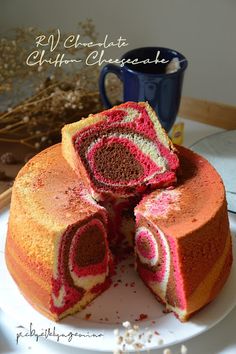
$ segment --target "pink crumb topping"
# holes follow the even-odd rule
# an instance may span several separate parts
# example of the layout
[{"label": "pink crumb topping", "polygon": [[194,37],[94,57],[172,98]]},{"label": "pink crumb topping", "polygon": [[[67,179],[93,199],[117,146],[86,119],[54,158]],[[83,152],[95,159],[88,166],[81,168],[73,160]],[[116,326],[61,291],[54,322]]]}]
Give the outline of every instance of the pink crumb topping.
[{"label": "pink crumb topping", "polygon": [[138,321],[142,321],[148,318],[148,315],[146,314],[140,313],[138,318],[134,320],[137,322]]},{"label": "pink crumb topping", "polygon": [[155,216],[162,216],[168,213],[169,209],[172,207],[176,209],[177,207],[175,203],[178,201],[179,197],[178,193],[171,190],[169,191],[164,191],[154,197],[151,197],[151,199],[147,199],[145,206],[146,211]]}]

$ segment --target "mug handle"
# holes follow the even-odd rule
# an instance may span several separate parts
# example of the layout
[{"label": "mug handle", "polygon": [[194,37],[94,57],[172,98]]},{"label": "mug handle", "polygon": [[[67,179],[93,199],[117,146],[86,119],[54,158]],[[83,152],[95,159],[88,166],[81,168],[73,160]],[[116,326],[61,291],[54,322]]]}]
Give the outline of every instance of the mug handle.
[{"label": "mug handle", "polygon": [[110,73],[112,73],[116,75],[122,82],[123,80],[122,69],[119,67],[113,64],[106,64],[102,69],[100,73],[99,82],[99,89],[102,101],[106,109],[107,108],[111,108],[112,106],[112,105],[107,96],[106,90],[105,87],[105,83],[106,75]]}]

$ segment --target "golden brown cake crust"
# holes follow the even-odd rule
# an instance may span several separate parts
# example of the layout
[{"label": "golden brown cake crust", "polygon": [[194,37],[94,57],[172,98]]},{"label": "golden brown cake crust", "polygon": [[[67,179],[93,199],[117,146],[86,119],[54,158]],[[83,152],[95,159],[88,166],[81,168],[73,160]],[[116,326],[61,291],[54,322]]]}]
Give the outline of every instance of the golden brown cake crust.
[{"label": "golden brown cake crust", "polygon": [[[96,203],[92,203],[92,199],[86,202],[86,198],[89,198],[89,194],[87,194],[79,178],[68,165],[61,153],[61,144],[57,144],[45,150],[38,154],[25,165],[19,173],[16,179],[13,194],[15,189],[20,194],[24,194],[24,200],[27,204],[27,196],[30,204],[34,203],[38,218],[46,218],[50,217],[50,221],[54,221],[63,227],[66,225],[79,221],[81,217],[84,218],[84,214],[89,214],[97,211],[100,207]],[[83,196],[83,202],[81,198]],[[80,202],[78,204],[78,198]]]},{"label": "golden brown cake crust", "polygon": [[[13,188],[6,246],[6,262],[10,272],[26,299],[49,318],[58,319],[57,313],[51,313],[51,305],[53,289],[53,279],[57,277],[57,264],[62,261],[58,252],[62,252],[59,245],[66,231],[73,226],[76,230],[77,225],[84,225],[92,219],[96,219],[106,226],[107,218],[105,209],[95,203],[89,195],[77,176],[62,157],[60,143],[41,152],[28,162],[19,173],[15,181]],[[99,294],[92,293],[87,295],[90,300]],[[102,250],[104,259],[108,257],[105,253],[105,243]],[[108,269],[105,275],[99,278],[101,282],[107,277]],[[86,296],[81,302],[81,307],[86,305]]]},{"label": "golden brown cake crust", "polygon": [[[165,290],[165,299],[161,299],[167,303],[167,307],[176,312],[182,321],[187,320],[190,316],[215,298],[227,279],[232,265],[232,249],[224,185],[220,176],[207,160],[188,149],[179,146],[180,172],[176,188],[156,191],[145,197],[135,209],[136,218],[139,228],[148,228],[153,235],[162,233],[162,238],[165,242],[165,248],[162,250],[164,243],[158,248],[165,254],[164,261],[168,266],[168,284]],[[155,287],[151,281],[149,266],[142,264],[138,257],[137,263],[140,274],[149,287]]]}]

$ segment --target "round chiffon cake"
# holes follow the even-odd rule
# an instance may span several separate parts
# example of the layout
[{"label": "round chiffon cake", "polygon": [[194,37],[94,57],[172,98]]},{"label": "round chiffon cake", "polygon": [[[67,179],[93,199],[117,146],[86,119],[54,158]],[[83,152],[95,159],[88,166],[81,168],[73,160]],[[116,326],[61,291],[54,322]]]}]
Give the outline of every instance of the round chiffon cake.
[{"label": "round chiffon cake", "polygon": [[13,189],[6,245],[6,260],[8,268],[25,298],[38,310],[54,320],[58,320],[83,308],[109,286],[113,266],[111,250],[115,252],[129,235],[129,243],[135,251],[137,272],[145,284],[157,298],[182,321],[187,320],[190,316],[215,298],[224,284],[229,274],[232,262],[232,250],[224,186],[220,177],[213,167],[202,157],[182,147],[177,147],[178,157],[174,161],[180,161],[177,184],[171,187],[159,189],[146,194],[140,193],[136,200],[133,195],[128,198],[122,197],[95,202],[82,182],[78,171],[74,172],[62,155],[60,144],[43,151],[26,164],[16,178]]}]

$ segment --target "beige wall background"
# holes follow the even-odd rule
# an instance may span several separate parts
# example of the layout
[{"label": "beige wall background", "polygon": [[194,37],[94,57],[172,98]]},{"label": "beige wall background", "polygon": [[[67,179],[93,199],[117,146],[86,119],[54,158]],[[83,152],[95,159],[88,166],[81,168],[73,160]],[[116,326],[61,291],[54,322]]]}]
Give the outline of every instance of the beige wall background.
[{"label": "beige wall background", "polygon": [[[10,28],[18,26],[37,26],[43,30],[54,27],[59,27],[62,31],[74,32],[78,22],[87,18],[92,18],[100,35],[98,39],[103,39],[106,33],[114,40],[121,35],[126,38],[129,44],[124,51],[140,46],[156,45],[170,47],[183,53],[189,59],[189,66],[185,76],[184,89],[184,94],[191,97],[216,101],[236,106],[236,0],[118,0],[64,0],[0,0],[0,33],[4,32]],[[114,49],[111,53],[113,57],[120,57],[125,49]]]}]

